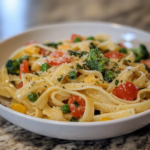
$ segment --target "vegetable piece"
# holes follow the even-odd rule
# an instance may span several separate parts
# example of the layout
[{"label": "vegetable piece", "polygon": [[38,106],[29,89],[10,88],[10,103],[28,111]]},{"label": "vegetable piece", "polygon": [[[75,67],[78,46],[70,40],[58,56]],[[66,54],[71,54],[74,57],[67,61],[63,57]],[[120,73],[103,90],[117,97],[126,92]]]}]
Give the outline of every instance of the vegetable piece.
[{"label": "vegetable piece", "polygon": [[127,54],[127,49],[125,47],[121,47],[119,51],[121,53]]},{"label": "vegetable piece", "polygon": [[115,73],[113,71],[107,70],[105,71],[104,80],[108,82],[112,82],[115,78]]},{"label": "vegetable piece", "polygon": [[50,47],[57,48],[57,46],[62,44],[62,42],[57,42],[59,43],[47,43],[43,45]]},{"label": "vegetable piece", "polygon": [[33,46],[28,47],[24,50],[26,53],[31,55],[34,54],[39,54],[40,50],[40,48],[36,46],[32,45]]},{"label": "vegetable piece", "polygon": [[72,117],[70,120],[70,122],[78,122],[78,121],[76,117]]},{"label": "vegetable piece", "polygon": [[67,113],[71,112],[70,111],[69,105],[67,104],[63,105],[61,108],[62,112]]},{"label": "vegetable piece", "polygon": [[26,55],[26,56],[21,57],[15,60],[17,61],[17,62],[21,64],[23,61],[24,60],[29,60],[29,56]]},{"label": "vegetable piece", "polygon": [[95,110],[94,113],[94,115],[100,115],[100,111],[99,110]]},{"label": "vegetable piece", "polygon": [[144,59],[145,61],[145,59],[149,59],[150,56],[148,51],[146,47],[147,46],[145,46],[142,44],[141,43],[137,49],[130,49],[135,55],[135,57],[136,55],[135,62],[139,62]]},{"label": "vegetable piece", "polygon": [[77,72],[75,71],[71,71],[69,74],[69,79],[74,80],[77,78]]},{"label": "vegetable piece", "polygon": [[62,44],[64,45],[59,45],[58,48],[60,50],[67,50],[71,48],[71,45],[69,44]]},{"label": "vegetable piece", "polygon": [[27,60],[23,60],[23,62],[20,66],[20,76],[21,78],[21,74],[24,73],[29,73],[29,68]]},{"label": "vegetable piece", "polygon": [[127,48],[121,43],[118,44],[120,48],[121,47]]},{"label": "vegetable piece", "polygon": [[82,51],[80,54],[78,51],[74,51],[68,50],[68,52],[72,57],[72,55],[77,56],[80,58],[84,56],[82,55],[85,55],[89,53],[85,51]]},{"label": "vegetable piece", "polygon": [[[85,100],[82,98],[78,96],[74,95],[73,95],[69,98],[68,102],[72,116],[77,118],[81,117],[84,113],[85,109]],[[76,104],[74,104],[75,100],[79,105],[77,108]]]},{"label": "vegetable piece", "polygon": [[128,82],[128,81],[124,83],[123,83],[117,87],[113,90],[113,94],[119,98],[130,101],[132,101],[137,98],[137,94],[139,90],[132,82]]},{"label": "vegetable piece", "polygon": [[19,72],[20,63],[18,61],[14,60],[8,60],[6,64],[6,66],[8,74],[14,74],[19,75],[19,74],[20,70]]},{"label": "vegetable piece", "polygon": [[28,95],[28,99],[32,102],[35,102],[37,99],[37,94],[33,92],[32,92]]},{"label": "vegetable piece", "polygon": [[21,81],[18,86],[17,89],[19,89],[23,87],[23,82]]},{"label": "vegetable piece", "polygon": [[26,107],[25,106],[21,104],[16,103],[11,105],[11,109],[21,113],[25,113],[26,111]]},{"label": "vegetable piece", "polygon": [[63,75],[61,75],[59,79],[58,77],[57,79],[60,83],[63,78]]},{"label": "vegetable piece", "polygon": [[77,36],[74,40],[74,43],[81,42],[81,39],[78,37]]},{"label": "vegetable piece", "polygon": [[105,56],[105,57],[110,59],[115,58],[122,59],[124,55],[121,53],[113,51],[112,51],[110,52],[109,52],[103,55]]},{"label": "vegetable piece", "polygon": [[43,72],[47,71],[50,67],[48,63],[44,63],[43,65],[42,63],[41,70]]},{"label": "vegetable piece", "polygon": [[98,48],[91,48],[90,53],[88,55],[87,60],[86,58],[87,66],[92,70],[97,70],[101,72],[102,74],[105,70],[105,64],[106,64],[110,61],[107,57],[106,59],[101,52],[102,51]]},{"label": "vegetable piece", "polygon": [[44,55],[42,56],[46,56],[50,54],[51,52],[42,48],[40,48],[39,54]]},{"label": "vegetable piece", "polygon": [[94,40],[94,38],[95,37],[91,36],[86,39],[87,40]]},{"label": "vegetable piece", "polygon": [[139,62],[145,64],[150,70],[150,59],[146,60],[142,60]]},{"label": "vegetable piece", "polygon": [[48,56],[46,59],[49,65],[56,66],[58,66],[64,63],[70,63],[72,61],[72,57],[67,54],[67,53],[60,50],[58,50],[54,51],[54,52],[50,54],[50,59]]},{"label": "vegetable piece", "polygon": [[82,36],[76,34],[72,34],[71,39],[72,44],[73,43],[82,41],[83,40]]},{"label": "vegetable piece", "polygon": [[93,44],[95,43],[90,43],[90,50],[91,48],[95,48],[97,47]]},{"label": "vegetable piece", "polygon": [[7,67],[8,74],[14,74],[19,75],[20,71],[19,72],[20,65],[23,61],[24,60],[29,60],[29,56],[24,56],[22,57],[21,57],[15,60],[8,60],[6,64],[6,69]]}]

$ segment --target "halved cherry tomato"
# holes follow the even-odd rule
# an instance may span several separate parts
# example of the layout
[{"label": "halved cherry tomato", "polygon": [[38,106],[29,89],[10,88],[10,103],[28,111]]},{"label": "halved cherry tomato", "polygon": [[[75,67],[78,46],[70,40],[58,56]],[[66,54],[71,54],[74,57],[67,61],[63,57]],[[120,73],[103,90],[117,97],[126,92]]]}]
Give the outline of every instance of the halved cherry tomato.
[{"label": "halved cherry tomato", "polygon": [[111,59],[111,58],[115,58],[122,59],[124,55],[123,54],[118,52],[112,51],[113,52],[109,52],[104,55],[104,57]]},{"label": "halved cherry tomato", "polygon": [[23,60],[22,64],[20,64],[20,77],[21,79],[21,74],[24,73],[29,73],[29,69],[28,62],[27,60]]},{"label": "halved cherry tomato", "polygon": [[19,89],[23,87],[23,82],[21,81],[18,86],[17,89]]},{"label": "halved cherry tomato", "polygon": [[127,81],[127,82],[124,83],[120,85],[116,88],[113,90],[113,94],[119,98],[130,101],[132,101],[137,98],[137,94],[139,90],[138,87],[137,87],[132,83]]},{"label": "halved cherry tomato", "polygon": [[146,60],[141,60],[140,63],[143,63],[147,65],[149,69],[150,67],[150,59]]},{"label": "halved cherry tomato", "polygon": [[38,52],[44,56],[46,56],[50,54],[51,52],[42,48],[40,48],[40,52]]},{"label": "halved cherry tomato", "polygon": [[39,42],[34,41],[30,41],[24,45],[27,45],[25,46],[29,45],[34,44]]},{"label": "halved cherry tomato", "polygon": [[83,39],[82,36],[76,34],[72,34],[71,38],[71,42],[74,43],[75,38],[80,38],[82,42]]},{"label": "halved cherry tomato", "polygon": [[117,44],[121,47],[127,48],[121,43]]},{"label": "halved cherry tomato", "polygon": [[70,63],[72,61],[72,57],[67,53],[60,50],[57,50],[52,53],[50,55],[51,58],[47,57],[46,59],[49,65],[56,66],[58,66],[64,63]]},{"label": "halved cherry tomato", "polygon": [[84,113],[85,109],[85,100],[82,98],[78,96],[74,95],[73,95],[69,98],[68,102],[71,112],[72,116],[77,118],[81,117]]}]

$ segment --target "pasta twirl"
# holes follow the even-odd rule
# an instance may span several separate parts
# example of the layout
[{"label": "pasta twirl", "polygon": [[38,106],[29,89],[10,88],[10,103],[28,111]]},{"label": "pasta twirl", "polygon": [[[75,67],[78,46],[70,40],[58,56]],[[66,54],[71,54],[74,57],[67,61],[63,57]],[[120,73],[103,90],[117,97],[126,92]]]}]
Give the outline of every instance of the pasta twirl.
[{"label": "pasta twirl", "polygon": [[10,108],[14,110],[28,115],[45,119],[61,121],[81,122],[104,121],[117,119],[137,114],[150,109],[150,79],[149,75],[150,69],[149,63],[150,63],[148,51],[145,46],[141,44],[138,49],[129,49],[121,44],[116,44],[111,41],[109,35],[103,34],[96,35],[95,37],[89,37],[73,34],[70,40],[63,40],[57,43],[46,43],[42,44],[38,43],[33,43],[19,49],[13,54],[11,56],[7,62],[2,68],[0,72],[0,95],[7,98],[11,98],[11,103]]}]

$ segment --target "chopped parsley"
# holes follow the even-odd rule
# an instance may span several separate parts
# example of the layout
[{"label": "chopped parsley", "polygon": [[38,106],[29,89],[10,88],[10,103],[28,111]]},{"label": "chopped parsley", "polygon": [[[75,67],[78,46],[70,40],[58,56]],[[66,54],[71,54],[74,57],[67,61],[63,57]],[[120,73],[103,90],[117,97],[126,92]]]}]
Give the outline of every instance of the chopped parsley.
[{"label": "chopped parsley", "polygon": [[71,65],[70,68],[74,69],[73,65],[72,67]]},{"label": "chopped parsley", "polygon": [[63,75],[61,75],[59,79],[58,77],[57,79],[60,83],[63,77]]},{"label": "chopped parsley", "polygon": [[119,82],[119,80],[115,80],[115,85],[117,86]]},{"label": "chopped parsley", "polygon": [[62,88],[65,89],[64,85]]},{"label": "chopped parsley", "polygon": [[36,75],[39,76],[39,74],[35,72],[32,73]]},{"label": "chopped parsley", "polygon": [[42,93],[38,92],[38,96],[42,95],[40,94]]},{"label": "chopped parsley", "polygon": [[78,63],[76,65],[77,69],[79,69],[79,70],[84,68]]},{"label": "chopped parsley", "polygon": [[89,53],[85,51],[82,51],[80,54],[78,51],[74,51],[68,50],[68,52],[72,57],[72,55],[77,56],[80,58],[84,56],[82,55],[85,55]]},{"label": "chopped parsley", "polygon": [[95,85],[99,84],[98,80],[97,82],[96,80],[94,84]]},{"label": "chopped parsley", "polygon": [[94,115],[100,115],[100,111],[99,110],[95,110],[94,113]]},{"label": "chopped parsley", "polygon": [[77,108],[79,105],[80,104],[76,101],[74,101],[73,103]]},{"label": "chopped parsley", "polygon": [[70,120],[70,122],[78,122],[78,121],[76,117],[72,117]]},{"label": "chopped parsley", "polygon": [[10,81],[14,86],[15,82],[14,80],[13,80],[11,81]]}]

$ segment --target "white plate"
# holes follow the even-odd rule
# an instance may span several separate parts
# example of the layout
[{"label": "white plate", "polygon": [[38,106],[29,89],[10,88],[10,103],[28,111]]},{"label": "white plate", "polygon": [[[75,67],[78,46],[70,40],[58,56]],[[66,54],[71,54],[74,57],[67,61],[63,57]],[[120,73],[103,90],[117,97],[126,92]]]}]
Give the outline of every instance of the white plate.
[{"label": "white plate", "polygon": [[[32,132],[46,136],[64,139],[75,140],[86,140],[101,139],[113,137],[129,133],[138,129],[150,123],[150,110],[128,117],[116,120],[100,122],[88,122],[84,123],[68,122],[63,122],[41,119],[25,115],[14,111],[0,104],[0,115],[6,119],[14,124]],[[113,41],[117,43],[120,42],[124,44],[129,47],[137,47],[141,43],[145,44],[150,50],[150,34],[140,30],[129,27],[111,23],[87,22],[82,23],[71,23],[47,26],[34,29],[6,40],[0,43],[0,51],[1,53],[0,58],[0,62],[1,66],[5,63],[9,56],[18,48],[22,46],[30,40],[34,40],[39,42],[43,42],[47,40],[53,41],[66,38],[70,38],[71,34],[74,33],[82,35],[89,35],[87,36],[95,35],[99,33],[103,33],[110,34]]]}]

